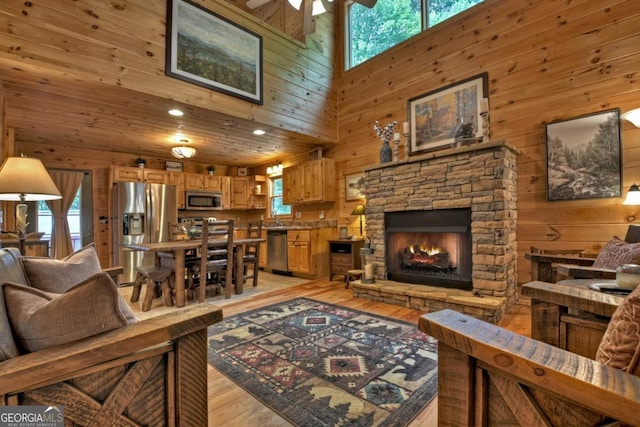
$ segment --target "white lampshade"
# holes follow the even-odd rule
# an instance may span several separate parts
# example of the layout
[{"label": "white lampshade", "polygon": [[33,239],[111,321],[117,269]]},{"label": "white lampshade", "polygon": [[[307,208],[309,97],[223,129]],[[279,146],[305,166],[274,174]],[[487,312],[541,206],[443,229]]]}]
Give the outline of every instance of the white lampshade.
[{"label": "white lampshade", "polygon": [[40,160],[35,158],[21,157],[7,157],[0,168],[0,200],[15,201],[29,201],[50,200],[61,199],[61,195],[46,169]]},{"label": "white lampshade", "polygon": [[630,186],[630,187],[628,192],[626,198],[623,203],[625,205],[640,205],[640,187],[635,183]]},{"label": "white lampshade", "polygon": [[630,121],[635,126],[639,128],[640,128],[640,108],[636,108],[628,111],[627,112],[622,114],[620,118]]},{"label": "white lampshade", "polygon": [[288,1],[296,10],[300,10],[301,4],[302,4],[302,0],[288,0]]},{"label": "white lampshade", "polygon": [[314,0],[312,6],[312,16],[316,16],[326,12],[326,10],[321,0]]},{"label": "white lampshade", "polygon": [[186,140],[180,140],[184,144],[181,146],[172,147],[171,152],[174,157],[181,159],[186,159],[194,157],[198,151],[194,148],[185,145],[189,142]]}]

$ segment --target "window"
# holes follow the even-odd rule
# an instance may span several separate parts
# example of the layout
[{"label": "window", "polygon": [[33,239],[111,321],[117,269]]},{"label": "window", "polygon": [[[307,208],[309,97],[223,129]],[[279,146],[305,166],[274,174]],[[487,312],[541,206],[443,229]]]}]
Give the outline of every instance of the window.
[{"label": "window", "polygon": [[[93,224],[93,198],[92,191],[93,185],[91,172],[85,172],[81,185],[75,196],[71,207],[67,216],[67,221],[69,226],[73,248],[77,250],[94,241]],[[40,232],[44,233],[42,239],[50,241],[53,222],[52,215],[45,201],[38,201],[34,202],[27,202],[29,218],[35,219],[29,222],[27,229],[30,232]]]},{"label": "window", "polygon": [[276,177],[270,177],[270,202],[271,216],[291,216],[292,212],[291,205],[287,205],[283,204],[283,180],[281,175]]},{"label": "window", "polygon": [[[423,28],[429,28],[483,1],[481,0],[379,0],[373,8],[368,8],[359,4],[351,2],[347,4],[347,25],[346,38],[347,48],[346,69],[351,68],[371,58],[421,32]],[[423,17],[423,8],[429,12]]]},{"label": "window", "polygon": [[[67,220],[70,230],[72,243],[74,251],[79,249],[82,247],[81,236],[81,217],[80,212],[82,188],[76,194],[67,216]],[[51,240],[51,233],[53,226],[52,214],[48,206],[45,201],[37,201],[37,231],[45,233],[42,238],[46,240]]]}]

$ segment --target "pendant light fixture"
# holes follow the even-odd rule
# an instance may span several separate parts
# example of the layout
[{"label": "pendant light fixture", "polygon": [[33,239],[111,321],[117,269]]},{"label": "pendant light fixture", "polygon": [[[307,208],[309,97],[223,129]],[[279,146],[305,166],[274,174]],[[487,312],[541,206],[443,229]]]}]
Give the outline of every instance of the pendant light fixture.
[{"label": "pendant light fixture", "polygon": [[197,152],[195,148],[186,145],[189,141],[185,139],[181,139],[180,141],[183,145],[174,147],[171,150],[172,155],[177,158],[182,159],[186,159],[191,158],[195,156]]},{"label": "pendant light fixture", "polygon": [[302,0],[288,0],[288,1],[291,5],[293,7],[297,10],[301,10],[300,9],[302,2]]}]

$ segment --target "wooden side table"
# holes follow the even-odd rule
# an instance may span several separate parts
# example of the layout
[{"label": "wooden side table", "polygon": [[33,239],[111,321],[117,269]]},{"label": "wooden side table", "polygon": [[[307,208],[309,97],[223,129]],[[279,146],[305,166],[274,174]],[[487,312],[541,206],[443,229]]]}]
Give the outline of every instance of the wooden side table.
[{"label": "wooden side table", "polygon": [[362,269],[360,254],[360,250],[364,245],[364,240],[329,240],[330,272],[330,281],[332,280],[334,275],[343,275],[347,279],[348,270],[353,270]]},{"label": "wooden side table", "polygon": [[588,287],[592,282],[601,282],[605,280],[583,280],[566,280],[556,283],[551,283],[536,281],[524,284],[522,288],[522,294],[531,298],[531,334],[533,338],[580,355],[594,359],[598,347],[613,313],[622,302],[625,297],[593,290]]}]

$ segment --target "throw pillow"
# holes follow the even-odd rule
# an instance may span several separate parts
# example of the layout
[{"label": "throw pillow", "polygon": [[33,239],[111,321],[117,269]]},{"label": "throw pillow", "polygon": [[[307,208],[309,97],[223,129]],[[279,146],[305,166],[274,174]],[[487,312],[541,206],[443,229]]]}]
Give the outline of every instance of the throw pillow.
[{"label": "throw pillow", "polygon": [[628,243],[619,239],[618,237],[613,237],[604,247],[594,262],[593,267],[615,270],[619,266],[623,264],[636,264],[640,263],[640,243]]},{"label": "throw pillow", "polygon": [[66,291],[71,287],[102,271],[98,256],[94,244],[90,244],[60,260],[42,257],[21,257],[21,262],[30,286],[47,292],[62,293]]},{"label": "throw pillow", "polygon": [[625,299],[621,305],[615,311],[609,323],[606,331],[602,339],[596,354],[596,360],[608,366],[620,369],[638,376],[640,376],[640,287],[636,287]]},{"label": "throw pillow", "polygon": [[136,321],[132,312],[124,313],[119,304],[119,291],[107,273],[100,273],[60,294],[51,293],[23,285],[6,283],[2,286],[7,306],[7,311],[14,335],[21,348],[27,352],[34,352],[48,347],[71,342],[115,329]]}]

